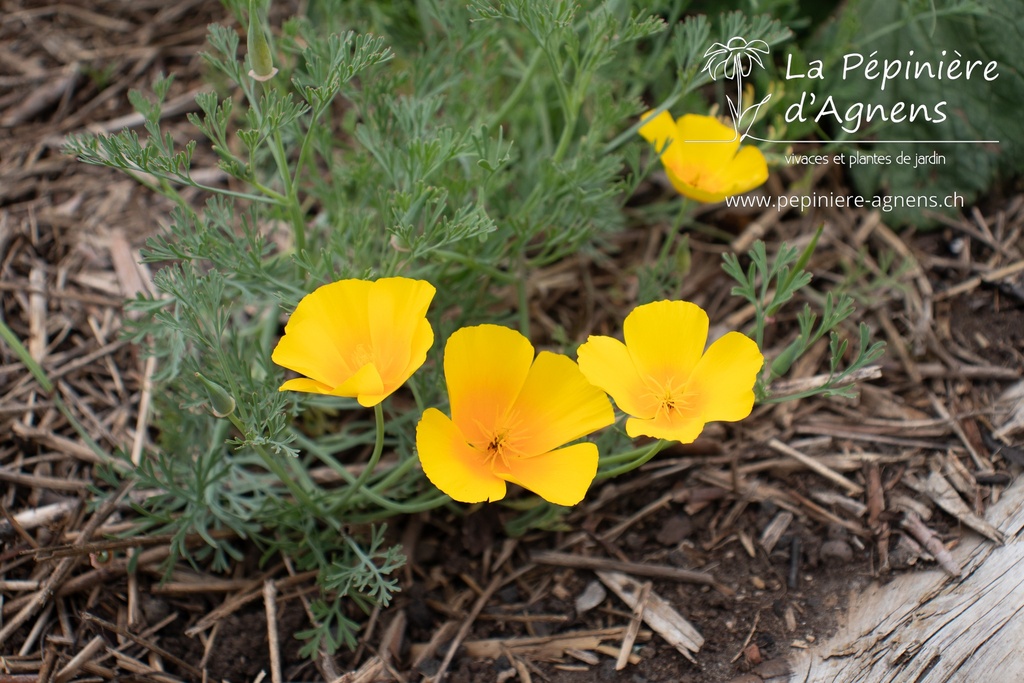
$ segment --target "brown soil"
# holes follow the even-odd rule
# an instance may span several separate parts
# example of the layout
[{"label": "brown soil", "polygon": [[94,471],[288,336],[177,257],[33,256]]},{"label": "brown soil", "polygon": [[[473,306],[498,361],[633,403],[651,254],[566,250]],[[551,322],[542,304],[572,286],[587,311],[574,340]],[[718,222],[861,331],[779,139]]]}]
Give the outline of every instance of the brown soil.
[{"label": "brown soil", "polygon": [[[95,514],[85,507],[94,473],[88,450],[6,345],[0,345],[0,507],[3,518],[52,504],[73,504],[49,523],[25,529],[0,520],[0,654],[5,655],[2,680],[27,681],[74,664],[79,675],[156,681],[159,668],[182,680],[253,680],[270,671],[270,634],[276,632],[285,680],[333,680],[345,671],[363,670],[346,681],[417,680],[447,666],[448,681],[650,682],[783,680],[786,656],[829,635],[858,586],[931,564],[923,554],[907,549],[899,522],[909,509],[929,513],[928,528],[949,544],[967,532],[930,500],[906,485],[906,477],[939,467],[979,511],[1016,475],[1024,456],[990,437],[1001,418],[994,400],[1024,368],[1024,312],[1020,269],[989,283],[981,275],[1021,261],[1024,194],[976,207],[935,233],[897,235],[881,216],[862,212],[746,215],[712,208],[700,220],[729,233],[740,252],[758,235],[772,247],[784,240],[800,243],[824,219],[829,226],[810,267],[823,282],[836,283],[855,265],[877,276],[879,256],[889,252],[906,265],[862,296],[855,322],[864,321],[890,345],[878,380],[865,386],[858,400],[818,399],[759,408],[742,424],[710,428],[695,444],[666,451],[637,474],[596,486],[585,503],[562,521],[566,530],[507,539],[505,509],[495,506],[395,520],[392,531],[410,556],[401,593],[391,607],[369,618],[358,650],[304,661],[292,633],[309,625],[302,601],[314,587],[313,577],[292,578],[281,560],[259,568],[256,550],[227,577],[183,565],[162,585],[160,567],[167,544],[146,546],[132,575],[124,555],[96,549],[77,561],[43,560],[32,550],[70,544]],[[147,274],[129,266],[146,236],[159,227],[168,207],[120,175],[60,156],[60,136],[92,126],[113,131],[126,124],[128,88],[146,89],[159,71],[177,75],[172,101],[201,86],[199,58],[207,22],[227,21],[219,3],[113,3],[106,0],[75,0],[56,6],[32,0],[3,0],[0,42],[0,314],[32,351],[102,448],[135,444],[147,365],[134,346],[120,340],[123,297],[145,290]],[[615,656],[633,611],[612,594],[581,614],[576,601],[596,578],[592,570],[534,562],[545,549],[585,558],[698,571],[712,577],[714,585],[654,578],[651,588],[698,629],[705,641],[693,663],[644,625],[632,650],[640,661],[615,672]],[[539,275],[534,304],[541,333],[587,309],[601,311],[587,326],[599,332],[633,304],[636,265],[650,259],[666,237],[664,228],[622,235],[609,262],[570,261]],[[692,233],[692,267],[680,295],[704,304],[714,320],[746,322],[718,265],[722,242]],[[598,649],[546,658],[524,653],[522,639],[594,630],[620,629]],[[773,439],[817,459],[858,487],[850,491],[769,445]],[[574,284],[583,273],[594,282],[613,283],[618,297],[582,303]],[[276,629],[268,628],[262,593],[266,577],[279,583]],[[478,639],[503,639],[498,658],[472,658],[467,649]],[[186,138],[186,97],[167,121]],[[765,191],[780,194],[797,176],[776,172]],[[820,355],[794,368],[794,378],[822,372]],[[764,540],[765,529],[791,514],[793,519],[772,544]],[[222,617],[192,637],[185,632],[217,609]],[[826,173],[818,183],[835,190],[844,178]],[[460,647],[449,664],[445,657],[461,626]],[[795,323],[788,317],[776,322],[784,333]],[[665,191],[654,181],[643,192]]]}]

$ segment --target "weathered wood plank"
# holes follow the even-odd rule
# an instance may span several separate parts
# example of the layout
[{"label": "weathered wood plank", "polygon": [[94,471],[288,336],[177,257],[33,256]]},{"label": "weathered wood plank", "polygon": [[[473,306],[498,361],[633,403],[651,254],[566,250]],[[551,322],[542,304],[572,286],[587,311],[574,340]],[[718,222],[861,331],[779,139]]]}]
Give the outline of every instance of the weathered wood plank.
[{"label": "weathered wood plank", "polygon": [[873,585],[852,597],[846,622],[835,636],[811,650],[799,652],[792,660],[792,683],[906,683],[945,683],[992,680],[1024,682],[1024,660],[1020,646],[1024,638],[1024,480],[1017,480],[985,517],[1007,540],[1006,546],[994,546],[989,540],[970,534],[951,552],[963,570],[960,578],[952,579],[939,569],[906,574],[883,586]]}]

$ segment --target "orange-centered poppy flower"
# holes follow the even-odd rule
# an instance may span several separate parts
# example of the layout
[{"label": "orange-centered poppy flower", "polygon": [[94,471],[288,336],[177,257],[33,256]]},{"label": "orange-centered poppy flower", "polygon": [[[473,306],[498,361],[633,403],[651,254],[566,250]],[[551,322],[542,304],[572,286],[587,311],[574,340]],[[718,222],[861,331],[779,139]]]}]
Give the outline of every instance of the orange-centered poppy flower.
[{"label": "orange-centered poppy flower", "polygon": [[433,341],[433,332],[425,316],[436,289],[426,281],[395,277],[370,281],[354,279],[342,280],[322,286],[304,297],[297,305],[272,356],[272,361],[305,376],[286,381],[279,389],[356,398],[363,407],[376,406],[398,388],[421,366]]},{"label": "orange-centered poppy flower", "polygon": [[638,131],[644,138],[653,143],[656,150],[661,151],[661,159],[669,179],[678,192],[697,201],[709,203],[722,201],[726,197],[746,192],[764,183],[768,177],[767,163],[759,149],[752,146],[740,147],[740,139],[736,131],[712,117],[688,114],[675,121],[666,110],[652,117],[649,111],[642,118],[646,121]]},{"label": "orange-centered poppy flower", "polygon": [[739,332],[729,332],[704,350],[709,327],[707,314],[695,304],[683,301],[660,301],[636,307],[626,318],[623,327],[624,343],[606,336],[591,336],[578,350],[579,367],[588,380],[608,393],[627,416],[626,430],[630,437],[646,436],[689,443],[695,440],[708,421],[739,421],[750,414],[754,401],[753,385],[763,363],[763,357],[754,341]]},{"label": "orange-centered poppy flower", "polygon": [[561,446],[611,424],[615,416],[607,396],[584,378],[575,362],[563,355],[543,351],[534,358],[534,348],[521,333],[495,324],[461,328],[452,334],[445,347],[444,367],[451,408],[451,419],[435,408],[426,409],[417,427],[416,444],[423,470],[433,484],[457,501],[469,503],[499,500],[506,495],[506,482],[513,482],[556,504],[570,506],[582,500],[598,469],[598,449],[592,442]]}]

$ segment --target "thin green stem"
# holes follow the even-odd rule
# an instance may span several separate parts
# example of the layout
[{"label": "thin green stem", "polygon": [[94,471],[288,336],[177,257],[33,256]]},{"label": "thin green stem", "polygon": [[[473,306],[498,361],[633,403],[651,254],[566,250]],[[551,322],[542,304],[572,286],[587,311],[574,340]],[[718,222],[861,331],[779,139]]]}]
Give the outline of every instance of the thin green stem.
[{"label": "thin green stem", "polygon": [[275,128],[273,132],[273,155],[278,166],[280,175],[284,183],[288,209],[292,225],[296,251],[300,252],[304,250],[306,245],[305,232],[305,220],[302,213],[297,194],[297,185],[293,183],[287,164],[287,158],[279,128]]},{"label": "thin green stem", "polygon": [[538,48],[533,54],[514,90],[509,95],[495,114],[491,116],[488,122],[489,127],[500,125],[514,105],[516,104],[529,85],[536,69],[539,64],[544,53],[543,48]]},{"label": "thin green stem", "polygon": [[528,272],[525,264],[521,264],[520,275],[516,282],[517,303],[520,332],[529,339],[530,337],[530,321],[528,295]]},{"label": "thin green stem", "polygon": [[166,182],[170,181],[177,182],[190,187],[214,194],[266,204],[280,205],[285,203],[287,198],[283,195],[263,186],[251,179],[246,181],[264,193],[266,196],[237,191],[210,186],[197,182],[187,176],[179,175],[168,175],[152,169],[144,169],[135,165],[133,169],[122,165],[117,168],[136,181],[157,193],[165,196],[180,204],[187,204],[175,190],[173,195],[158,187],[144,181],[136,173],[146,173]]},{"label": "thin green stem", "polygon": [[551,162],[556,164],[560,162],[568,150],[570,142],[573,139],[578,120],[579,112],[579,108],[575,106],[575,102],[570,102],[571,109],[566,111],[564,124],[558,144],[552,157]]},{"label": "thin green stem", "polygon": [[367,464],[356,480],[348,487],[339,500],[332,508],[338,510],[343,510],[355,493],[364,491],[364,484],[368,481],[380,459],[383,450],[384,440],[384,419],[382,406],[379,402],[374,408],[376,428],[374,449]]},{"label": "thin green stem", "polygon": [[578,76],[578,81],[567,96],[569,109],[566,113],[566,118],[561,137],[552,159],[553,163],[558,163],[568,150],[570,142],[574,139],[577,125],[583,102],[587,93],[592,75],[592,71],[587,67],[582,76]]},{"label": "thin green stem", "polygon": [[399,503],[376,495],[369,496],[369,500],[383,509],[379,511],[346,516],[345,521],[351,524],[360,524],[374,522],[400,514],[404,515],[427,511],[448,504],[451,500],[447,495],[442,493],[433,492],[404,503]]},{"label": "thin green stem", "polygon": [[[298,501],[305,505],[310,512],[322,517],[322,512],[318,503],[295,480],[277,459],[260,444],[252,444],[253,450],[257,453],[269,470],[275,474],[292,493]],[[231,413],[228,418],[243,436],[247,433],[244,425],[235,413]]]},{"label": "thin green stem", "polygon": [[658,440],[645,449],[639,449],[622,454],[610,456],[602,460],[601,464],[617,461],[620,455],[635,455],[639,450],[639,457],[628,461],[622,465],[598,472],[595,479],[603,479],[616,477],[631,471],[645,464],[671,442],[663,440]]},{"label": "thin green stem", "polygon": [[297,187],[299,183],[301,170],[307,160],[309,149],[309,144],[312,138],[312,135],[317,126],[320,113],[314,110],[301,144],[291,182],[291,187]]},{"label": "thin green stem", "polygon": [[383,509],[382,513],[368,513],[352,516],[346,514],[345,521],[352,523],[368,522],[398,514],[410,514],[435,508],[451,500],[446,494],[434,491],[428,492],[410,500],[399,502],[382,495],[394,485],[402,481],[415,466],[417,459],[412,456],[400,462],[371,487],[359,486],[359,480],[351,475],[348,469],[322,448],[316,442],[297,432],[297,440],[302,446],[343,477],[349,484],[351,500],[344,499],[330,505],[325,514],[335,516],[343,509],[344,505],[356,501],[365,502]]},{"label": "thin green stem", "polygon": [[472,257],[452,251],[443,249],[434,249],[431,253],[445,260],[456,262],[469,268],[486,274],[495,280],[504,284],[511,283],[517,279],[514,275],[482,262]]},{"label": "thin green stem", "polygon": [[[796,262],[791,269],[786,279],[778,284],[775,291],[780,292],[789,291],[797,277],[802,273],[814,252],[824,229],[823,223],[816,231],[810,242],[798,258]],[[782,302],[766,311],[769,316],[774,315],[783,304]]]},{"label": "thin green stem", "polygon": [[[639,129],[644,123],[638,119],[635,123],[604,146],[601,154],[605,156],[612,153],[624,144],[632,140],[637,136]],[[651,115],[655,116],[660,113],[669,109],[676,103],[683,94],[683,89],[678,89],[670,94],[660,106],[651,111]]]},{"label": "thin green stem", "polygon": [[[279,175],[284,185],[285,204],[287,205],[290,221],[292,225],[296,251],[300,252],[305,249],[306,244],[305,231],[305,221],[298,198],[297,186],[298,172],[298,166],[296,170],[296,182],[293,182],[292,174],[288,166],[288,157],[283,142],[279,127],[274,126],[271,134],[272,141],[271,152],[277,166]],[[267,83],[263,83],[264,90],[272,87]]]},{"label": "thin green stem", "polygon": [[608,468],[609,466],[629,462],[646,453],[650,450],[649,444],[644,446],[609,455],[602,455],[599,460],[599,467]]},{"label": "thin green stem", "polygon": [[408,457],[392,468],[384,475],[380,481],[375,483],[371,490],[375,492],[385,492],[393,485],[402,479],[413,467],[418,459],[414,457]]}]

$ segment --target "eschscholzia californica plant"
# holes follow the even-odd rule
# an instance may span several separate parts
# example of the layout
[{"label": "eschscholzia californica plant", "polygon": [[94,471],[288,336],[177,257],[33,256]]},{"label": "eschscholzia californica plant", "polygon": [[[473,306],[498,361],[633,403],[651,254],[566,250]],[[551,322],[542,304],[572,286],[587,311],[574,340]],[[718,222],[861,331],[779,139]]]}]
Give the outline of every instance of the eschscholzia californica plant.
[{"label": "eschscholzia californica plant", "polygon": [[608,336],[591,336],[578,350],[579,368],[588,380],[608,393],[627,416],[626,431],[630,437],[646,436],[685,443],[694,441],[709,421],[739,421],[751,413],[754,401],[753,385],[764,361],[756,342],[738,332],[729,332],[705,349],[709,326],[707,314],[697,305],[684,301],[660,301],[636,307],[626,318],[623,327],[624,343]]},{"label": "eschscholzia californica plant", "polygon": [[534,348],[521,333],[507,328],[489,324],[459,329],[451,335],[445,347],[444,368],[451,408],[451,419],[435,408],[426,409],[417,427],[416,444],[423,470],[432,483],[455,500],[468,503],[499,500],[506,495],[506,482],[516,483],[554,504],[570,506],[582,500],[598,469],[598,448],[593,442],[564,445],[613,423],[615,414],[606,395],[585,379],[575,362],[563,355],[543,351],[534,358]]},{"label": "eschscholzia californica plant", "polygon": [[706,203],[719,202],[729,196],[746,192],[764,183],[768,177],[767,163],[760,150],[752,146],[740,146],[739,134],[713,117],[688,114],[675,121],[668,112],[664,111],[654,116],[649,112],[642,117],[645,121],[638,132],[661,152],[661,160],[670,181],[677,191],[689,198]]},{"label": "eschscholzia californica plant", "polygon": [[286,381],[279,389],[355,398],[364,407],[376,406],[397,389],[422,365],[433,342],[433,331],[425,316],[436,289],[426,281],[395,277],[373,281],[350,279],[323,285],[303,298],[296,307],[272,356],[272,361],[305,376]]}]

